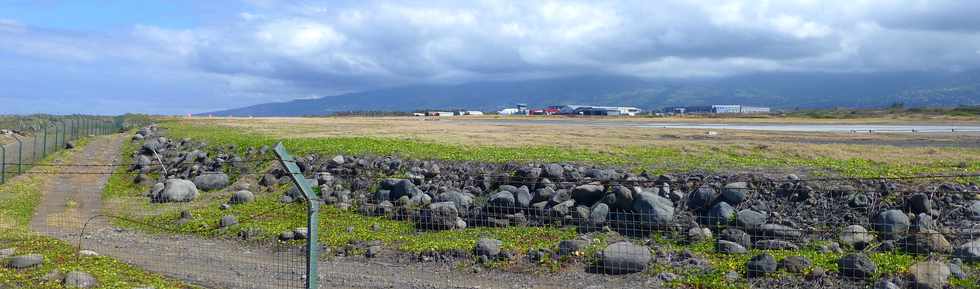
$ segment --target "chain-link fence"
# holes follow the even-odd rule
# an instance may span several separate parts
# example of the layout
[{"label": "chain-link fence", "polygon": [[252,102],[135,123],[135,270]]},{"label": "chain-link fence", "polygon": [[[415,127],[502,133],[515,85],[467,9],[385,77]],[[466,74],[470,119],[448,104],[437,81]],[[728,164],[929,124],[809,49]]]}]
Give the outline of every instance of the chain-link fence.
[{"label": "chain-link fence", "polygon": [[[309,153],[292,162],[315,189],[313,201],[323,205],[316,230],[320,288],[619,288],[687,286],[704,288],[757,287],[861,287],[870,282],[891,282],[903,287],[946,286],[956,288],[978,280],[977,263],[980,259],[980,190],[975,186],[980,174],[935,175],[895,178],[801,178],[791,174],[740,173],[736,174],[652,174],[568,164],[491,164],[464,162],[409,160],[380,156],[336,156],[325,153]],[[56,171],[34,171],[30,174],[59,176],[58,185],[46,189],[46,198],[64,201],[42,202],[29,228],[183,282],[214,288],[305,288],[308,229],[307,200],[268,148],[211,148],[191,140],[133,138],[138,147],[117,164],[97,164],[119,152],[54,167]],[[139,191],[114,196],[99,188],[137,182]],[[171,190],[192,183],[196,197],[186,200]],[[212,177],[226,184],[209,188]]]}]

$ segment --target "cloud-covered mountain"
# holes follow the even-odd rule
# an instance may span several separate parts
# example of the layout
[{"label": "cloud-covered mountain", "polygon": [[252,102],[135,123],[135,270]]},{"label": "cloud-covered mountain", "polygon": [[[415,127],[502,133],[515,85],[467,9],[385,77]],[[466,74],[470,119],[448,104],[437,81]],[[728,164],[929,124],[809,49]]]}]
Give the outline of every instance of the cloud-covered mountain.
[{"label": "cloud-covered mountain", "polygon": [[963,105],[980,105],[980,71],[956,73],[931,73],[915,72],[834,74],[830,73],[772,73],[744,75],[706,80],[653,80],[627,77],[587,76],[534,80],[478,82],[454,85],[426,85],[401,87],[283,102],[262,104],[228,110],[206,113],[219,116],[290,116],[321,115],[351,111],[411,111],[423,109],[466,109],[495,110],[518,103],[526,103],[536,106],[567,104],[614,105],[635,106],[645,109],[658,109],[666,106],[722,104],[739,104],[769,106],[782,109],[844,107],[880,107],[899,102],[909,106],[945,107]]}]

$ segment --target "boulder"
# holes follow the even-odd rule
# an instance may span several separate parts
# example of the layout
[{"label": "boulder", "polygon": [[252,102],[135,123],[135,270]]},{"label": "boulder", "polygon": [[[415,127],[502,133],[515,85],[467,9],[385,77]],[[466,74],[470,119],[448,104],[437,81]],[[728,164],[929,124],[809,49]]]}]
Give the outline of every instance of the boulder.
[{"label": "boulder", "polygon": [[841,276],[853,278],[868,278],[874,275],[877,271],[877,266],[871,259],[864,255],[855,253],[844,256],[838,260],[838,266]]},{"label": "boulder", "polygon": [[438,202],[430,204],[427,210],[421,210],[420,217],[416,219],[418,229],[419,228],[433,230],[446,230],[455,228],[457,225],[457,219],[459,215],[455,202]]},{"label": "boulder", "polygon": [[952,246],[944,236],[940,232],[930,229],[926,229],[919,232],[912,233],[899,241],[899,244],[906,252],[918,254],[941,253],[947,254],[952,252]]},{"label": "boulder", "polygon": [[309,236],[309,229],[306,227],[299,227],[301,228],[297,228],[293,229],[293,239],[298,240],[306,240]]},{"label": "boulder", "polygon": [[802,235],[802,231],[788,226],[777,224],[764,224],[757,229],[761,239],[767,239],[765,238],[771,239],[794,240],[800,238]]},{"label": "boulder", "polygon": [[909,273],[911,274],[913,283],[913,288],[918,289],[943,289],[948,283],[948,278],[950,277],[951,273],[947,264],[934,261],[924,261],[912,265],[909,269]]},{"label": "boulder", "polygon": [[732,205],[737,205],[741,203],[746,200],[749,190],[747,182],[735,182],[727,184],[723,187],[722,192],[721,198],[726,202]]},{"label": "boulder", "polygon": [[980,238],[963,244],[955,249],[954,256],[968,262],[980,262]]},{"label": "boulder", "polygon": [[572,198],[579,204],[591,205],[600,200],[603,196],[604,188],[602,185],[586,184],[574,188],[571,193]]},{"label": "boulder", "polygon": [[625,210],[630,209],[634,201],[633,192],[628,188],[624,186],[618,185],[612,188],[611,194],[614,198],[614,202],[610,205],[618,209]]},{"label": "boulder", "polygon": [[670,200],[654,194],[645,192],[636,193],[636,199],[633,204],[633,212],[636,213],[641,226],[646,228],[664,226],[670,225],[673,221],[674,217],[674,209],[673,204]]},{"label": "boulder", "polygon": [[711,240],[713,237],[712,231],[708,228],[704,228],[695,226],[688,230],[688,241],[691,243],[696,243],[704,241]]},{"label": "boulder", "polygon": [[414,185],[411,180],[405,179],[387,179],[381,182],[380,189],[389,191],[389,200],[397,200],[403,196],[407,196],[410,198],[422,192]]},{"label": "boulder", "polygon": [[748,277],[755,277],[762,276],[766,274],[775,272],[777,269],[777,263],[774,257],[771,255],[763,253],[764,254],[757,255],[751,258],[746,264],[748,272]]},{"label": "boulder", "polygon": [[546,187],[542,188],[536,189],[532,197],[532,203],[536,203],[549,200],[553,197],[555,193],[554,189],[553,189],[549,187]]},{"label": "boulder", "polygon": [[922,214],[920,213],[930,214],[933,210],[933,203],[931,199],[925,194],[921,193],[917,193],[910,196],[906,201],[906,208],[910,211],[915,215]]},{"label": "boulder", "polygon": [[97,286],[98,284],[97,280],[94,277],[87,273],[78,271],[72,271],[65,275],[63,282],[64,286],[68,288],[92,288]]},{"label": "boulder", "polygon": [[812,262],[804,256],[789,256],[779,261],[778,267],[788,272],[795,273],[801,273],[808,268],[812,266]]},{"label": "boulder", "polygon": [[875,283],[873,287],[873,289],[901,289],[901,287],[892,282],[885,278],[882,278],[882,279]]},{"label": "boulder", "polygon": [[589,242],[585,240],[580,240],[577,239],[573,240],[563,240],[559,242],[558,247],[558,253],[560,257],[571,256],[577,254],[576,252],[582,252],[589,246]]},{"label": "boulder", "polygon": [[193,183],[198,189],[206,191],[222,189],[229,185],[229,175],[219,172],[206,172],[202,174],[193,178]]},{"label": "boulder", "polygon": [[599,260],[599,271],[608,274],[625,274],[641,272],[645,271],[652,257],[650,251],[647,247],[635,245],[629,242],[616,242],[608,246],[602,251]]},{"label": "boulder", "polygon": [[718,203],[711,207],[706,215],[703,216],[703,223],[713,225],[726,225],[736,218],[736,213],[733,207],[726,202],[723,201]]},{"label": "boulder", "polygon": [[767,219],[767,215],[764,213],[749,209],[745,209],[738,212],[735,217],[736,221],[736,225],[740,228],[751,230],[755,229],[762,225],[766,223]]},{"label": "boulder", "polygon": [[190,181],[179,179],[168,179],[164,184],[164,189],[151,196],[153,202],[161,203],[174,202],[188,202],[194,200],[198,194],[198,190],[195,184]]},{"label": "boulder", "polygon": [[23,269],[41,265],[43,263],[44,257],[38,254],[26,254],[28,255],[13,256],[8,262],[6,267],[14,269]]},{"label": "boulder", "polygon": [[511,209],[515,208],[515,198],[513,193],[508,191],[500,191],[491,196],[488,201],[488,206],[492,207],[501,208]]},{"label": "boulder", "polygon": [[690,194],[687,204],[687,208],[694,210],[704,210],[708,208],[712,205],[715,199],[717,194],[715,190],[708,186],[702,186]]},{"label": "boulder", "polygon": [[798,246],[793,243],[789,241],[783,240],[775,240],[769,239],[771,240],[760,240],[756,241],[753,245],[754,248],[764,250],[797,250]]},{"label": "boulder", "polygon": [[850,225],[845,228],[842,232],[839,238],[842,244],[849,247],[859,250],[862,250],[872,242],[874,241],[874,237],[862,226],[858,225]]},{"label": "boulder", "polygon": [[935,220],[929,215],[925,213],[921,213],[916,215],[912,223],[911,227],[911,231],[916,232],[921,232],[925,230],[934,230],[938,229]]},{"label": "boulder", "polygon": [[722,231],[719,235],[719,240],[725,240],[733,242],[738,244],[746,248],[751,248],[752,244],[751,236],[747,233],[741,230],[732,228],[727,228]]},{"label": "boulder", "polygon": [[601,203],[597,203],[591,210],[589,217],[589,222],[591,225],[598,226],[605,224],[607,220],[609,212],[609,208],[607,204]]},{"label": "boulder", "polygon": [[435,197],[435,202],[449,202],[453,203],[457,210],[461,212],[467,211],[471,207],[473,200],[472,196],[468,194],[454,191],[450,191],[439,195]]},{"label": "boulder", "polygon": [[230,215],[226,215],[221,218],[219,222],[219,228],[226,228],[235,225],[239,224],[237,220],[234,216]]},{"label": "boulder", "polygon": [[564,167],[559,164],[547,164],[543,166],[543,170],[542,172],[545,177],[556,180],[561,180],[564,176]]},{"label": "boulder", "polygon": [[254,201],[255,197],[253,193],[247,190],[242,190],[234,193],[229,200],[228,204],[243,204],[248,203]]},{"label": "boulder", "polygon": [[741,245],[737,243],[731,241],[725,240],[718,240],[716,245],[716,249],[718,253],[729,254],[742,254],[747,253],[747,249]]},{"label": "boulder", "polygon": [[909,230],[910,222],[908,216],[899,210],[888,210],[877,215],[873,221],[875,230],[881,234],[883,238],[888,240],[895,239],[900,235],[905,233]]},{"label": "boulder", "polygon": [[500,255],[501,251],[502,241],[494,239],[484,238],[478,239],[478,241],[474,249],[474,254],[477,256],[484,256],[490,258],[494,258]]}]

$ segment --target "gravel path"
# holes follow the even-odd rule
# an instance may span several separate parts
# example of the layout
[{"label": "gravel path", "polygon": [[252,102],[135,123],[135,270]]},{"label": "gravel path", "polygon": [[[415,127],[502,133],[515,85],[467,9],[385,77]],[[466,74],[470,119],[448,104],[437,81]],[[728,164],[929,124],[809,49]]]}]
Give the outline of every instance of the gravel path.
[{"label": "gravel path", "polygon": [[[217,240],[188,236],[150,235],[112,227],[106,218],[95,217],[101,213],[101,192],[113,167],[67,166],[61,170],[69,174],[52,176],[44,187],[43,199],[31,223],[32,230],[77,244],[83,226],[91,219],[84,232],[82,247],[167,276],[209,288],[304,288],[304,267],[303,248],[272,243],[246,244],[232,240]],[[587,274],[575,269],[555,274],[533,274],[495,270],[475,270],[455,267],[452,263],[406,261],[393,252],[386,252],[381,257],[370,259],[362,257],[334,258],[320,262],[321,288],[639,288],[655,288],[659,286],[648,277],[636,275],[623,277]],[[96,138],[79,152],[64,164],[116,164],[124,135],[114,135]]]}]

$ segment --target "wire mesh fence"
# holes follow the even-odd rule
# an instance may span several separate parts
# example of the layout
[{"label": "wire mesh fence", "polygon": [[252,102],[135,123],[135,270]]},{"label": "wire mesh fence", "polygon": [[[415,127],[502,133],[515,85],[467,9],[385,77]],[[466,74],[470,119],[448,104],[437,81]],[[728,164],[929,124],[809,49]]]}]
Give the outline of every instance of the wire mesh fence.
[{"label": "wire mesh fence", "polygon": [[[801,178],[791,175],[744,174],[720,175],[690,173],[671,175],[635,174],[579,166],[529,165],[501,165],[482,170],[459,169],[480,164],[457,163],[438,169],[433,163],[387,157],[359,157],[312,154],[295,162],[314,186],[324,207],[319,221],[321,288],[486,287],[650,287],[650,281],[666,286],[678,282],[727,282],[759,287],[779,287],[764,280],[794,277],[869,282],[883,279],[914,284],[952,279],[977,281],[976,262],[980,260],[980,191],[973,183],[980,174],[934,175],[868,178]],[[33,171],[27,174],[57,175],[75,183],[114,176],[141,183],[147,191],[116,200],[122,202],[138,201],[139,206],[124,206],[109,200],[94,208],[72,196],[38,209],[44,223],[30,225],[34,231],[65,240],[79,240],[73,244],[185,282],[216,288],[304,288],[307,228],[304,201],[286,173],[262,148],[240,155],[215,151],[204,153],[187,141],[172,141],[160,152],[141,149],[119,163],[77,162],[65,169],[63,164],[36,164],[57,167],[57,171]],[[162,201],[162,189],[179,184],[184,179],[203,191],[191,202]],[[231,178],[223,188],[203,189],[210,176]],[[616,279],[590,277],[626,274],[639,277]]]}]

